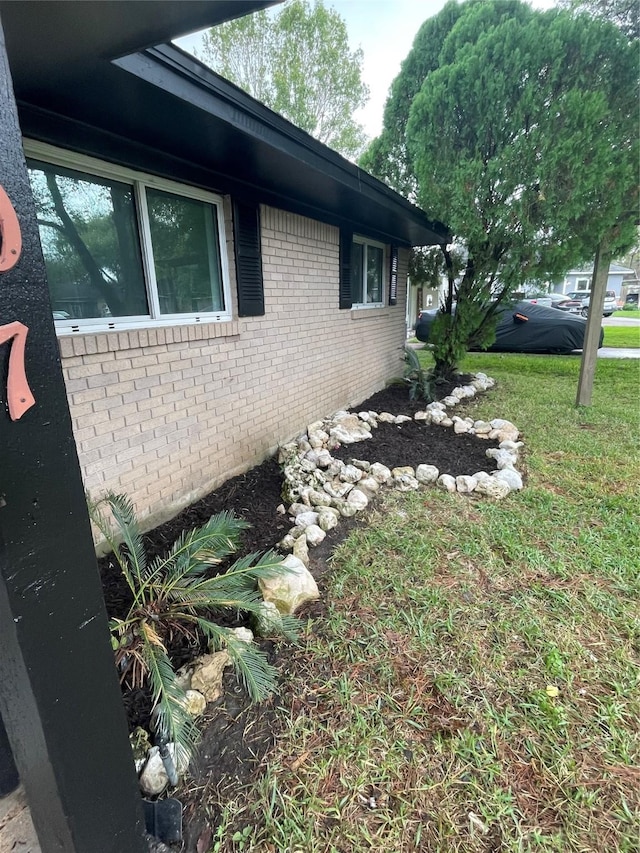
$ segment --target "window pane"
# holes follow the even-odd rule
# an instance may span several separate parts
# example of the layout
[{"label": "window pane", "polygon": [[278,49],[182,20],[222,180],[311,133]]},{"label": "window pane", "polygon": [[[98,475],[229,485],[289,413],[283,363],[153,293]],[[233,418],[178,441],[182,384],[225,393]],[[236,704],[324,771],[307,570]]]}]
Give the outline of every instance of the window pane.
[{"label": "window pane", "polygon": [[382,302],[382,278],[383,256],[383,250],[379,247],[367,245],[367,262],[366,303],[377,303]]},{"label": "window pane", "polygon": [[87,319],[147,315],[148,311],[132,186],[41,163],[29,163],[29,170],[55,319]]},{"label": "window pane", "polygon": [[152,189],[146,189],[147,200],[160,308],[161,314],[216,312],[224,310],[216,210],[211,204]]},{"label": "window pane", "polygon": [[354,303],[361,303],[363,299],[364,255],[364,248],[363,244],[357,243],[352,243],[352,298]]}]

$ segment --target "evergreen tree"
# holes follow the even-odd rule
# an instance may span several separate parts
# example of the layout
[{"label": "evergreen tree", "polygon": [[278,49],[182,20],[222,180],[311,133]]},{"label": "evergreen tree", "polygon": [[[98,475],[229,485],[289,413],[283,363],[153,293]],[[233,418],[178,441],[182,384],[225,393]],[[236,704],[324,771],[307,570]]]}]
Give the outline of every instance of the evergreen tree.
[{"label": "evergreen tree", "polygon": [[517,0],[473,1],[465,4],[449,3],[438,16],[423,25],[394,85],[385,112],[384,131],[362,160],[363,165],[402,191],[411,193],[431,218],[445,222],[466,250],[466,265],[459,281],[451,273],[448,298],[432,334],[437,374],[451,374],[468,347],[492,343],[497,310],[527,280],[553,278],[575,264],[592,256],[604,240],[615,254],[634,241],[637,204],[637,58],[634,50],[616,28],[603,22],[558,11],[537,12]]}]

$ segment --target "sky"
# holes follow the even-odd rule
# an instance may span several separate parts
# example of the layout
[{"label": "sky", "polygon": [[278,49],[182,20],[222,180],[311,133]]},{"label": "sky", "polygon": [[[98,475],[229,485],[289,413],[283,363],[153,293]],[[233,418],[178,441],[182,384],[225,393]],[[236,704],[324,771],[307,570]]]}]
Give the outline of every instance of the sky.
[{"label": "sky", "polygon": [[[373,138],[381,133],[384,107],[390,85],[399,72],[401,63],[410,51],[415,35],[423,22],[439,12],[447,0],[325,0],[325,5],[335,9],[346,22],[351,49],[361,48],[364,54],[362,78],[370,90],[370,97],[366,106],[355,113],[355,117],[363,126],[368,136]],[[176,44],[189,51],[200,46],[201,37],[198,33],[176,40]],[[531,0],[531,5],[537,8],[549,8],[554,5],[553,0]]]}]

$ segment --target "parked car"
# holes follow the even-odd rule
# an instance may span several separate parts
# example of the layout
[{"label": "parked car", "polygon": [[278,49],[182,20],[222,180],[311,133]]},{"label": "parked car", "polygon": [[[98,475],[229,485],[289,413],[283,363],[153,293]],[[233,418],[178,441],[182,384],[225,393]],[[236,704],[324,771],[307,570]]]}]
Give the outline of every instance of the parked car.
[{"label": "parked car", "polygon": [[564,311],[569,311],[575,313],[580,313],[581,306],[581,302],[569,299],[567,295],[559,293],[550,293],[549,297],[551,301],[551,307]]},{"label": "parked car", "polygon": [[[496,339],[489,351],[502,352],[568,354],[583,347],[586,325],[585,320],[568,312],[520,301],[514,305],[506,306],[501,309],[496,331]],[[437,313],[437,308],[421,312],[415,329],[416,337],[423,342],[428,343],[431,325]],[[599,347],[602,346],[604,333],[601,329],[600,334]]]},{"label": "parked car", "polygon": [[[566,295],[573,300],[577,300],[581,302],[581,308],[580,312],[583,317],[587,316],[590,303],[591,291],[572,291]],[[603,316],[608,317],[617,309],[615,290],[607,290],[605,294],[605,298],[603,306]]]},{"label": "parked car", "polygon": [[524,298],[522,301],[528,302],[532,304],[536,304],[545,307],[553,307],[552,303],[552,299],[550,295],[545,294],[538,295]]}]

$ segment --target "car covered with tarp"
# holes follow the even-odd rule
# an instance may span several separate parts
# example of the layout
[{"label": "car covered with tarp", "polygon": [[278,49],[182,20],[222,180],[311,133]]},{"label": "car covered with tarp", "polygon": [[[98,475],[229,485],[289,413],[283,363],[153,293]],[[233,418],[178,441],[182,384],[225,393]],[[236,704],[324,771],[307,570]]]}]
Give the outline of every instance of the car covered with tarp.
[{"label": "car covered with tarp", "polygon": [[[566,354],[583,348],[587,320],[579,316],[523,301],[500,308],[495,340],[487,351],[500,352]],[[431,327],[439,309],[434,309],[421,312],[415,328],[416,338],[428,344]],[[604,333],[601,329],[598,347],[602,346]]]}]

